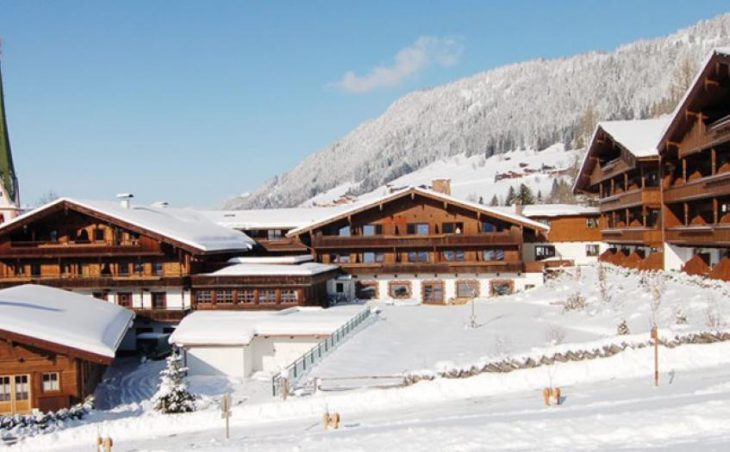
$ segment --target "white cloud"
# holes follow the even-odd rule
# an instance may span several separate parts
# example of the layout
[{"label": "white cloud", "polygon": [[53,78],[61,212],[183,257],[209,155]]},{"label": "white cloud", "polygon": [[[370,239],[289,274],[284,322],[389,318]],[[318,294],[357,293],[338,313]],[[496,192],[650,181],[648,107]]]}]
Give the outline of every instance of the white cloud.
[{"label": "white cloud", "polygon": [[463,48],[459,39],[421,36],[414,43],[398,51],[395,56],[393,64],[389,66],[377,66],[364,75],[358,75],[351,71],[346,72],[341,80],[334,84],[338,87],[349,92],[359,93],[368,92],[379,88],[397,86],[411,76],[423,71],[430,66],[435,65],[446,67],[454,65],[459,61]]}]

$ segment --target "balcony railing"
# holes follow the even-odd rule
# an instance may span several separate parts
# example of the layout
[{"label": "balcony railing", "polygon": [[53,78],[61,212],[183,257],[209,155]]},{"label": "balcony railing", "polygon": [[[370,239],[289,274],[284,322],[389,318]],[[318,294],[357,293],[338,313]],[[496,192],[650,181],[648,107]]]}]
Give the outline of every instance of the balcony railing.
[{"label": "balcony railing", "polygon": [[523,272],[525,267],[522,261],[489,261],[487,262],[451,262],[425,263],[367,264],[350,264],[344,263],[340,264],[343,269],[353,274],[394,274],[463,273],[516,273]]},{"label": "balcony railing", "polygon": [[701,178],[688,182],[682,185],[676,185],[665,189],[664,194],[665,203],[670,203],[686,201],[696,199],[730,195],[730,172],[725,172]]},{"label": "balcony railing", "polygon": [[522,240],[520,235],[505,230],[505,232],[472,234],[468,235],[456,234],[437,234],[405,236],[401,235],[375,236],[351,236],[347,237],[335,236],[314,236],[312,243],[313,248],[395,248],[440,247],[475,246],[502,245],[520,244]]},{"label": "balcony railing", "polygon": [[188,307],[184,308],[132,308],[137,317],[142,317],[158,321],[169,322],[179,322],[183,317],[189,313],[191,308]]},{"label": "balcony railing", "polygon": [[3,257],[10,257],[77,256],[104,255],[130,255],[139,256],[164,255],[159,249],[147,248],[137,243],[133,243],[114,245],[106,243],[85,242],[85,243],[61,243],[45,241],[12,241],[2,251]]},{"label": "balcony railing", "polygon": [[604,241],[611,243],[644,244],[656,244],[662,242],[662,237],[661,230],[657,228],[633,227],[628,227],[622,228],[605,229],[601,231],[602,235]]},{"label": "balcony railing", "polygon": [[660,205],[660,192],[658,187],[646,187],[646,188],[630,191],[600,199],[600,208],[602,212],[610,211],[622,208],[627,208],[640,205]]}]

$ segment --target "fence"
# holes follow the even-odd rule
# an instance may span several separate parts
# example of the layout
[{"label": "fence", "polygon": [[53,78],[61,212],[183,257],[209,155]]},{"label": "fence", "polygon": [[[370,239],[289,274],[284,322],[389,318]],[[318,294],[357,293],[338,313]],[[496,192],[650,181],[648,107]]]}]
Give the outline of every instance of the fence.
[{"label": "fence", "polygon": [[272,378],[272,392],[274,397],[280,396],[283,385],[283,374],[287,375],[288,383],[287,387],[293,389],[299,380],[307,373],[325,356],[339,345],[365,321],[371,317],[371,310],[366,308],[338,329],[326,339],[315,346],[283,370]]}]

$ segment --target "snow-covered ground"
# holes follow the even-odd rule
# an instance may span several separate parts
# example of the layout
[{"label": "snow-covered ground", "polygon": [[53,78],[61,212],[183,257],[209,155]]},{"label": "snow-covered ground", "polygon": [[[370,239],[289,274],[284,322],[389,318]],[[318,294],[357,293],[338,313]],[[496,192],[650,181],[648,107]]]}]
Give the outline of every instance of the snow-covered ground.
[{"label": "snow-covered ground", "polygon": [[[563,145],[558,144],[541,151],[527,150],[518,150],[486,158],[482,155],[469,156],[459,155],[437,161],[427,166],[396,179],[389,184],[394,187],[430,185],[432,180],[444,178],[451,179],[452,195],[458,198],[478,202],[480,197],[487,205],[495,194],[502,203],[511,185],[516,189],[523,183],[530,187],[536,197],[539,190],[544,200],[549,195],[553,182],[556,178],[568,180],[560,171],[565,171],[575,164],[576,160],[582,158],[582,150],[566,150]],[[354,185],[348,182],[311,198],[301,205],[309,206],[315,203],[324,204],[329,203],[343,195]],[[366,200],[381,196],[385,193],[385,187],[381,187],[360,196],[357,200]],[[496,180],[497,174],[509,174],[513,177]]]},{"label": "snow-covered ground", "polygon": [[[324,391],[312,396],[293,397],[284,402],[265,397],[266,381],[192,380],[192,391],[204,394],[199,412],[176,416],[153,413],[148,400],[160,363],[128,363],[129,367],[107,377],[98,409],[84,423],[54,433],[27,439],[12,450],[90,450],[98,431],[108,432],[116,442],[115,450],[386,450],[420,450],[547,449],[688,448],[723,449],[730,440],[730,383],[730,342],[660,348],[661,386],[655,389],[652,384],[653,349],[630,349],[608,358],[562,363],[504,373],[485,373],[465,379],[439,378],[405,387],[382,389],[361,387],[340,392],[328,378],[436,371],[452,367],[467,367],[505,356],[525,356],[623,341],[646,341],[651,323],[651,287],[657,287],[654,276],[610,267],[606,272],[611,300],[601,299],[596,267],[585,267],[550,282],[545,287],[499,299],[480,299],[475,305],[477,328],[469,328],[471,306],[384,306],[381,319],[346,342],[315,369],[315,374],[325,378]],[[727,304],[727,283],[710,283],[684,275],[669,275],[662,285],[662,300],[656,315],[663,338],[691,331],[725,330],[730,308]],[[231,441],[223,440],[222,423],[215,401],[220,393],[234,392]],[[560,386],[567,397],[562,407],[543,408],[540,390],[550,384]],[[345,428],[336,432],[322,433],[321,414],[327,409],[341,413]],[[561,303],[578,293],[585,298],[586,308],[565,312]],[[633,335],[618,337],[615,326],[625,319]],[[688,323],[677,325],[677,308],[681,306]]]}]

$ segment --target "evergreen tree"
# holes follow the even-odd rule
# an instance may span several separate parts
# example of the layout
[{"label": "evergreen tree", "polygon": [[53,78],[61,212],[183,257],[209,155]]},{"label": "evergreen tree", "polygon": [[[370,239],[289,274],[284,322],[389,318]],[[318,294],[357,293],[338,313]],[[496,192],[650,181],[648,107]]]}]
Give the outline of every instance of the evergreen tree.
[{"label": "evergreen tree", "polygon": [[480,196],[478,202],[479,204],[483,205],[484,203],[484,201],[483,196]]},{"label": "evergreen tree", "polygon": [[541,190],[538,190],[537,196],[536,199],[536,203],[538,204],[542,204],[543,202],[543,198]]},{"label": "evergreen tree", "polygon": [[492,199],[491,200],[489,205],[493,207],[499,206],[499,200],[496,194],[494,194]]},{"label": "evergreen tree", "polygon": [[535,203],[534,195],[533,195],[532,191],[526,184],[522,183],[519,188],[519,191],[517,195],[517,201],[522,205],[530,205]]},{"label": "evergreen tree", "polygon": [[505,199],[505,205],[508,206],[512,205],[515,202],[516,198],[516,194],[513,186],[510,186],[507,195]]},{"label": "evergreen tree", "polygon": [[182,356],[177,352],[173,352],[167,359],[167,368],[161,371],[161,380],[159,388],[152,400],[154,405],[155,410],[166,414],[191,412],[195,410],[194,403],[195,396],[189,392],[186,384],[183,378],[186,368],[182,367]]}]

